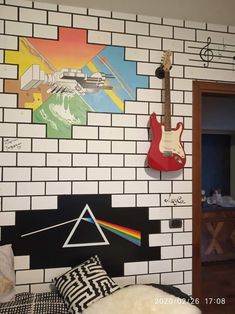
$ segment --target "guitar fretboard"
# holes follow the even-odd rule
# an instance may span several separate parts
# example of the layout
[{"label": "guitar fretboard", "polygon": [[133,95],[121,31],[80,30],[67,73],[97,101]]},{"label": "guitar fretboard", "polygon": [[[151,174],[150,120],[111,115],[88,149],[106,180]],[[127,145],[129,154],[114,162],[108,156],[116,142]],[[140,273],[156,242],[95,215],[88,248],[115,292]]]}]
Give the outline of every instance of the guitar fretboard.
[{"label": "guitar fretboard", "polygon": [[169,71],[165,71],[165,107],[164,118],[164,122],[165,130],[167,131],[171,131],[171,107],[170,90],[170,76]]}]

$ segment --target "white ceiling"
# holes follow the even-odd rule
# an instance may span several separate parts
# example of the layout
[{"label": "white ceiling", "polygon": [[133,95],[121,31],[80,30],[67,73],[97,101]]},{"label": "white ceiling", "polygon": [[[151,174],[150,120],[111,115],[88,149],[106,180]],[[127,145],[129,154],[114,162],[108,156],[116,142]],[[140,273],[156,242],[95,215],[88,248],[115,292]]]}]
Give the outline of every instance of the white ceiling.
[{"label": "white ceiling", "polygon": [[90,8],[121,12],[130,13],[141,14],[160,17],[166,17],[186,20],[227,25],[235,25],[235,0],[37,0],[40,2],[53,3],[73,6]]}]

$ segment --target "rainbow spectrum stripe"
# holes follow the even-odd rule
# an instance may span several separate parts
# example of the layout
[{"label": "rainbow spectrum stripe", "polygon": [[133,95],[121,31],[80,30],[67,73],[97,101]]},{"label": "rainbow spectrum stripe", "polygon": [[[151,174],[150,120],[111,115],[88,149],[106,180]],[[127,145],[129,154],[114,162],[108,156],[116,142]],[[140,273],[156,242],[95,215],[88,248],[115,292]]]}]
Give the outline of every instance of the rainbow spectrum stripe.
[{"label": "rainbow spectrum stripe", "polygon": [[[125,227],[115,224],[101,220],[97,219],[96,218],[96,222],[102,227],[106,229],[135,244],[138,246],[141,246],[141,232],[137,230]],[[81,218],[87,221],[87,222],[94,223],[93,219],[91,218],[83,218],[85,217]]]}]

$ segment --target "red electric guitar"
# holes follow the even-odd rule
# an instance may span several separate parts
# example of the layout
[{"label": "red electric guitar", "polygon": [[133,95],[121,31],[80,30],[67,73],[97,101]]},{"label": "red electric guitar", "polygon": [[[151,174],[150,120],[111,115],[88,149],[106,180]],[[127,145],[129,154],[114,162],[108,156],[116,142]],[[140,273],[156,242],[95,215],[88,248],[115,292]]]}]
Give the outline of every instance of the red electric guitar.
[{"label": "red electric guitar", "polygon": [[184,149],[181,142],[181,136],[183,129],[183,124],[180,122],[178,123],[176,128],[172,130],[171,123],[171,113],[170,90],[170,80],[171,58],[171,53],[168,49],[164,54],[161,67],[157,69],[156,73],[157,77],[162,78],[164,77],[165,85],[165,107],[164,118],[163,123],[159,123],[157,119],[156,114],[153,112],[150,117],[150,124],[152,131],[152,140],[150,148],[148,152],[147,159],[149,167],[157,170],[164,171],[174,171],[183,168],[186,162],[186,158],[185,154]]}]

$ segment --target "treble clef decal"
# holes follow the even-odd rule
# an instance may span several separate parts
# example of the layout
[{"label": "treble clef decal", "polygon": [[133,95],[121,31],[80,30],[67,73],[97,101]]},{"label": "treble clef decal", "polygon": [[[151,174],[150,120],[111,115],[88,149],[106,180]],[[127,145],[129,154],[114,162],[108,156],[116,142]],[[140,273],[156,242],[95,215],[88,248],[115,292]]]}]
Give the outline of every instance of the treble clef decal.
[{"label": "treble clef decal", "polygon": [[207,63],[204,63],[204,67],[208,67],[210,62],[212,61],[213,57],[214,57],[213,52],[209,47],[209,46],[211,43],[211,37],[208,37],[207,40],[207,44],[201,49],[200,54],[201,59]]}]

